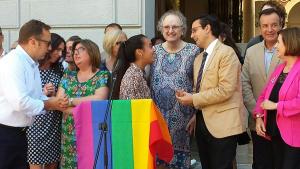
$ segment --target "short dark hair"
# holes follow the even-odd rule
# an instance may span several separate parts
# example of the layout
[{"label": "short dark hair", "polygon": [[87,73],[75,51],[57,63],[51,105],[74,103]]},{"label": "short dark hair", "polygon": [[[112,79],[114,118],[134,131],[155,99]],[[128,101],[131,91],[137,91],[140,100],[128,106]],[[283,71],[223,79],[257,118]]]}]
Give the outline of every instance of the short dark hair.
[{"label": "short dark hair", "polygon": [[68,38],[66,42],[72,41],[72,42],[81,40],[81,38],[79,36],[75,35],[73,36],[72,36],[69,38]]},{"label": "short dark hair", "polygon": [[[88,54],[89,55],[92,67],[92,71],[95,73],[100,64],[101,59],[100,50],[97,44],[94,42],[88,39],[82,39],[78,41],[75,41],[72,46],[72,57],[74,57],[74,52],[77,45],[80,44],[85,47]],[[78,69],[77,65],[75,64],[77,69]],[[74,58],[73,59],[74,61]]]},{"label": "short dark hair", "polygon": [[0,26],[0,35],[4,35],[2,33],[2,28]]},{"label": "short dark hair", "polygon": [[28,42],[29,38],[33,36],[36,38],[38,38],[42,35],[43,31],[44,30],[45,30],[49,31],[51,28],[50,26],[38,20],[30,20],[22,26],[19,32],[19,38],[18,40],[19,44],[23,44]]},{"label": "short dark hair", "polygon": [[111,23],[107,25],[104,30],[104,33],[106,33],[107,29],[110,27],[114,27],[120,29],[118,30],[122,30],[122,29],[121,25],[120,25],[116,23]]},{"label": "short dark hair", "polygon": [[292,28],[287,28],[279,31],[278,33],[282,36],[282,38],[286,51],[285,50],[285,55],[294,56],[300,57],[300,28],[296,27],[290,27]]},{"label": "short dark hair", "polygon": [[281,21],[282,29],[285,25],[285,22],[287,15],[286,11],[283,5],[282,5],[278,2],[277,1],[273,1],[269,0],[270,1],[266,1],[262,6],[260,11],[262,11],[263,7],[266,6],[266,5],[271,7],[278,11],[279,15],[280,19],[281,17]]},{"label": "short dark hair", "polygon": [[[278,15],[279,19],[280,19],[280,15],[278,11],[276,9],[272,8],[267,8],[269,9],[266,9],[260,12],[259,15],[259,19],[260,19],[262,15],[270,15],[274,13]],[[282,23],[280,21],[278,22]]]},{"label": "short dark hair", "polygon": [[219,37],[220,33],[220,23],[217,17],[212,15],[206,15],[208,14],[204,15],[203,15],[193,20],[193,22],[198,21],[199,21],[200,24],[202,28],[207,27],[205,26],[210,25],[212,33],[212,35],[216,37],[217,38]]}]

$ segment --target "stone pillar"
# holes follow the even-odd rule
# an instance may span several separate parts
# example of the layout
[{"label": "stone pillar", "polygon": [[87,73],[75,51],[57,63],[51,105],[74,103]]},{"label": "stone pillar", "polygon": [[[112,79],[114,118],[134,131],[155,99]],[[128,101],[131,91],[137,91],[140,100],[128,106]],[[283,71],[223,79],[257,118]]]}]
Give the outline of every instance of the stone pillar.
[{"label": "stone pillar", "polygon": [[254,33],[254,11],[255,13],[254,4],[254,0],[244,0],[243,3],[243,37],[242,42],[246,43],[253,37]]}]

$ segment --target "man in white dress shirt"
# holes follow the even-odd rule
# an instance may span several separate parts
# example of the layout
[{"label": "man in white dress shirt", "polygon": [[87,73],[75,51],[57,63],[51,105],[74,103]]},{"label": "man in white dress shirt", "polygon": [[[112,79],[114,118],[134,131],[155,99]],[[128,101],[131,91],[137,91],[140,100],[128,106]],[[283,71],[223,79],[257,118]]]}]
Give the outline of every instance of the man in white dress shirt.
[{"label": "man in white dress shirt", "polygon": [[38,67],[38,60],[43,59],[46,53],[51,49],[50,43],[51,41],[50,28],[51,27],[40,21],[32,20],[22,26],[19,33],[19,45],[5,57],[0,60],[0,141],[0,169],[26,169],[27,167],[26,159],[27,151],[26,128],[31,125],[36,115],[47,113],[43,110],[63,110],[67,107],[68,101],[67,97],[60,98],[56,97],[48,98],[44,95],[42,91],[40,75]]}]

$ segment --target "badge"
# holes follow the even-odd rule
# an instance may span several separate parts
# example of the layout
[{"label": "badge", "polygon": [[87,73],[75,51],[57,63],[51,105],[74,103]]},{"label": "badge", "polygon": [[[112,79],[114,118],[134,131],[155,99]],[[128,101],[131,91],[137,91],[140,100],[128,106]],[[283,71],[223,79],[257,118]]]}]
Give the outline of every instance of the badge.
[{"label": "badge", "polygon": [[271,83],[275,83],[277,78],[278,77],[274,77],[271,79]]}]

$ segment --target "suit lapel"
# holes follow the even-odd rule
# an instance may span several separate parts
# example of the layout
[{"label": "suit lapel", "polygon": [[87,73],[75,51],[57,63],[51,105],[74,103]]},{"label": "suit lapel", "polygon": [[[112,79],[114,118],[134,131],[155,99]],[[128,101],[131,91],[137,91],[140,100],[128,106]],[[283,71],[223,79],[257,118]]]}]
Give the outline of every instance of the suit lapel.
[{"label": "suit lapel", "polygon": [[195,58],[194,63],[194,88],[196,85],[197,81],[200,68],[203,58],[203,52],[202,52]]},{"label": "suit lapel", "polygon": [[272,58],[268,72],[267,77],[268,79],[272,73],[275,69],[276,67],[280,62],[280,60],[277,55],[277,52],[275,51],[272,57]]},{"label": "suit lapel", "polygon": [[209,58],[207,62],[204,70],[203,71],[202,79],[201,80],[201,85],[206,74],[206,70],[208,70],[210,66],[210,64],[211,64],[213,60],[215,55],[216,55],[217,51],[221,45],[221,42],[217,41],[217,42]]},{"label": "suit lapel", "polygon": [[267,84],[267,88],[265,96],[265,99],[268,99],[269,98],[273,88],[276,83],[279,76],[284,68],[284,66],[286,65],[282,64],[276,69],[275,69],[271,76],[271,78],[270,78],[268,83]]},{"label": "suit lapel", "polygon": [[258,66],[259,70],[263,76],[264,79],[263,79],[265,83],[267,80],[267,74],[265,70],[265,58],[264,45],[264,41],[260,43],[260,48],[257,52],[257,56],[259,57],[257,57],[259,60],[255,62],[259,65]]}]

